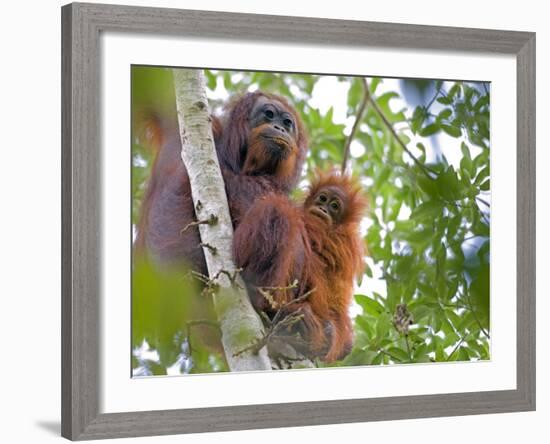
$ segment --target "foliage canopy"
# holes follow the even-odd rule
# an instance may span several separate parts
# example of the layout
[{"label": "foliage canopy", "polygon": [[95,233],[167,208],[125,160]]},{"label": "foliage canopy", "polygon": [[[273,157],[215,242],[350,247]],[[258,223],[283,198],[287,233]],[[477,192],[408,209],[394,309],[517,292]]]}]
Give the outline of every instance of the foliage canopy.
[{"label": "foliage canopy", "polygon": [[[354,318],[355,343],[351,354],[335,366],[478,360],[489,359],[490,331],[489,300],[490,168],[489,155],[490,89],[483,83],[348,77],[331,78],[318,75],[219,71],[205,70],[208,91],[213,111],[219,111],[224,96],[259,89],[286,96],[300,113],[311,138],[303,186],[314,168],[341,167],[347,146],[351,147],[348,169],[361,178],[370,200],[370,210],[362,225],[368,253],[368,267],[355,295]],[[172,372],[203,372],[228,370],[220,356],[197,348],[190,352],[191,334],[186,326],[184,297],[174,298],[169,277],[153,297],[150,286],[157,280],[150,270],[133,271],[133,362],[134,374],[165,374],[170,368]],[[134,67],[132,73],[132,106],[134,111],[153,103],[169,112],[174,99],[170,69]],[[152,158],[134,131],[132,150],[132,179],[133,219],[135,224]],[[326,84],[337,85],[337,91],[346,91],[339,108],[316,106],[321,95],[331,91]]]}]

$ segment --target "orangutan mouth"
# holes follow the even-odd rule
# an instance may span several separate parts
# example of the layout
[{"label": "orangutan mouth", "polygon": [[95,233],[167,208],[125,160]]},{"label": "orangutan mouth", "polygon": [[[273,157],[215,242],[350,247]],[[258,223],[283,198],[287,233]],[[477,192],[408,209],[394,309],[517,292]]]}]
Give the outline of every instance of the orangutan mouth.
[{"label": "orangutan mouth", "polygon": [[280,149],[287,150],[291,149],[291,146],[287,138],[284,137],[273,131],[267,131],[262,134],[262,137],[270,142],[271,142],[279,147]]},{"label": "orangutan mouth", "polygon": [[290,148],[290,146],[287,140],[281,137],[271,137],[270,139],[282,148]]},{"label": "orangutan mouth", "polygon": [[330,216],[326,211],[321,208],[316,206],[312,206],[309,211],[312,214],[322,219],[329,224],[333,222]]}]

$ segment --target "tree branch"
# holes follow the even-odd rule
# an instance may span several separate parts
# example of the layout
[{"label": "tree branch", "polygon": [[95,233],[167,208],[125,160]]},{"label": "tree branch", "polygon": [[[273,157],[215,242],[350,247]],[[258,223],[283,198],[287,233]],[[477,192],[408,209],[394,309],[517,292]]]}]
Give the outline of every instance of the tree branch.
[{"label": "tree branch", "polygon": [[490,203],[483,199],[478,196],[476,196],[476,200],[481,203],[483,204],[489,208],[490,208]]},{"label": "tree branch", "polygon": [[[401,139],[395,130],[393,126],[389,121],[380,108],[375,100],[371,98],[370,102],[373,108],[379,116],[392,135],[401,147],[413,161],[423,172],[428,178],[433,180],[432,174],[436,174],[438,173],[428,167],[418,160]],[[369,90],[368,83],[365,78],[366,89],[367,93]]]},{"label": "tree branch", "polygon": [[216,223],[198,224],[200,235],[212,287],[216,289],[213,299],[222,335],[222,342],[230,371],[244,371],[271,370],[271,364],[265,346],[254,352],[237,353],[264,336],[263,324],[251,305],[240,277],[236,277],[233,282],[229,277],[236,268],[232,260],[232,247],[233,231],[224,184],[219,165],[212,132],[206,95],[204,74],[202,70],[173,69],[178,119],[182,146],[181,155],[189,177],[197,220],[201,221],[216,220]]},{"label": "tree branch", "polygon": [[472,315],[480,330],[485,337],[490,340],[490,335],[488,331],[486,331],[477,315],[476,310],[471,302],[471,298],[468,289],[463,289],[461,296],[466,299],[465,300],[468,308],[472,314]]},{"label": "tree branch", "polygon": [[370,93],[369,95],[368,85],[365,78],[362,78],[363,85],[364,89],[364,95],[357,112],[355,121],[349,136],[346,141],[344,148],[344,153],[341,171],[343,175],[346,171],[349,158],[350,148],[352,142],[355,136],[355,134],[363,117],[367,105],[370,99]]},{"label": "tree branch", "polygon": [[460,340],[455,346],[451,352],[447,357],[446,361],[449,361],[450,359],[459,348],[465,340],[466,336],[463,336]]}]

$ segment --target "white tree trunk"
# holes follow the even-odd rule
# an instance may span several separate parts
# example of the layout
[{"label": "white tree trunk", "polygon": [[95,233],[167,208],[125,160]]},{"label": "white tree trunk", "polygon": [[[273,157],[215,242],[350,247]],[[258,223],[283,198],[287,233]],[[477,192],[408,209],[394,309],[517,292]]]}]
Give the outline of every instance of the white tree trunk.
[{"label": "white tree trunk", "polygon": [[233,231],[224,184],[219,165],[214,143],[206,94],[203,70],[173,69],[178,117],[182,147],[182,159],[189,176],[197,221],[216,219],[216,223],[199,225],[200,235],[209,275],[219,287],[213,299],[222,334],[222,341],[230,371],[242,371],[271,370],[271,365],[265,346],[256,354],[249,352],[240,353],[263,336],[264,331],[262,322],[250,303],[243,282],[236,272],[232,257]]}]

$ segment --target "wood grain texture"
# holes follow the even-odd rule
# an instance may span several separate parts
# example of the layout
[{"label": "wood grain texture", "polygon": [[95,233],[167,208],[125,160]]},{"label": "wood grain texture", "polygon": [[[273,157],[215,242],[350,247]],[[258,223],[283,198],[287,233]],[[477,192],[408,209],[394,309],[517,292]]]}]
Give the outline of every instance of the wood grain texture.
[{"label": "wood grain texture", "polygon": [[61,235],[62,251],[61,267],[62,271],[62,293],[61,314],[62,324],[61,328],[62,352],[61,376],[62,380],[62,403],[61,408],[62,420],[62,436],[72,436],[73,426],[71,412],[73,408],[72,349],[72,293],[71,289],[72,283],[72,221],[71,217],[72,183],[71,179],[72,169],[72,155],[71,151],[72,133],[72,49],[71,45],[72,39],[72,22],[71,5],[62,9],[62,124],[62,166],[61,171],[62,177],[61,181],[62,207],[62,231]]},{"label": "wood grain texture", "polygon": [[189,433],[195,433],[313,425],[334,424],[461,415],[514,412],[532,410],[527,404],[518,402],[518,392],[508,391],[462,394],[432,395],[384,398],[255,405],[194,409],[102,414],[95,423],[89,425],[84,434],[80,435],[78,439],[97,439]]},{"label": "wood grain texture", "polygon": [[[533,410],[535,406],[535,37],[533,33],[305,18],[77,3],[62,7],[62,375],[62,435],[70,439],[91,439],[339,423]],[[231,39],[244,39],[338,46],[365,46],[511,54],[517,56],[517,154],[518,158],[517,219],[518,274],[517,293],[517,390],[502,391],[277,404],[106,414],[99,413],[100,273],[101,230],[100,223],[101,196],[100,189],[99,67],[100,63],[99,35],[101,31],[166,34]]]},{"label": "wood grain texture", "polygon": [[62,88],[63,93],[62,144],[63,172],[62,183],[62,292],[62,369],[63,374],[62,391],[62,436],[76,438],[98,417],[99,371],[99,349],[100,251],[101,241],[100,212],[99,79],[99,53],[97,28],[92,25],[86,12],[77,6],[67,5],[62,10],[63,69]]},{"label": "wood grain texture", "polygon": [[533,410],[535,409],[536,351],[535,325],[536,321],[536,151],[535,141],[536,103],[535,35],[532,34],[517,55],[517,241],[517,386],[519,391]]},{"label": "wood grain texture", "polygon": [[106,30],[153,33],[160,35],[183,35],[240,40],[247,39],[253,40],[319,44],[331,46],[368,46],[440,50],[455,50],[471,52],[506,53],[517,53],[523,46],[522,42],[528,39],[529,33],[468,28],[400,24],[300,17],[173,9],[165,8],[139,7],[116,5],[76,4]]}]

